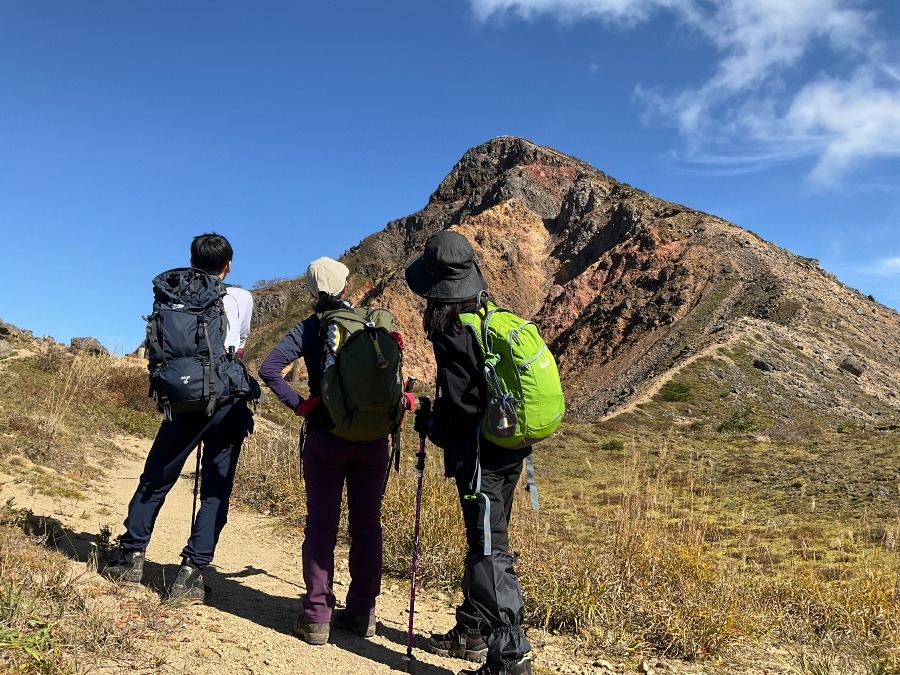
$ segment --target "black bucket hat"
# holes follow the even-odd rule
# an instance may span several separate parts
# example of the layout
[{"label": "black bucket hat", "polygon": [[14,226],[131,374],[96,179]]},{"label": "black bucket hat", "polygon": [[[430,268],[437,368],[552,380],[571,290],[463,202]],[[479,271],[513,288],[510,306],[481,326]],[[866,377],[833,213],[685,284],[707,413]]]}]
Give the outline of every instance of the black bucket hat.
[{"label": "black bucket hat", "polygon": [[480,292],[486,290],[485,283],[475,262],[471,245],[465,237],[457,232],[446,230],[433,234],[426,242],[424,252],[411,260],[405,268],[405,278],[411,290],[418,295],[431,299],[449,302],[457,302],[477,297]]}]

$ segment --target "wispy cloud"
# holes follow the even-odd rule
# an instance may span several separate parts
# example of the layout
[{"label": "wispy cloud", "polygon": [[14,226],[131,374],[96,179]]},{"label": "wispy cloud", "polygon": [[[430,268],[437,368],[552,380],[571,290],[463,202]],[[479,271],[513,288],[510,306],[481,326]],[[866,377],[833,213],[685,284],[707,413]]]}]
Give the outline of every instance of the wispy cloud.
[{"label": "wispy cloud", "polygon": [[[470,0],[475,15],[483,21],[513,17],[528,20],[547,14],[563,21],[598,20],[619,30],[636,25],[664,10],[708,40],[719,56],[712,75],[705,81],[676,93],[657,83],[644,83],[636,88],[636,97],[646,105],[647,119],[676,125],[686,145],[676,156],[691,165],[728,173],[754,171],[803,157],[815,158],[809,179],[817,185],[833,185],[851,169],[873,158],[900,156],[900,73],[889,55],[895,47],[879,36],[876,13],[866,9],[866,0]],[[815,49],[818,67],[810,55]],[[827,53],[827,62],[818,60]]]},{"label": "wispy cloud", "polygon": [[645,20],[658,10],[681,4],[678,0],[470,0],[476,18],[481,21],[486,21],[492,18],[513,15],[521,19],[530,20],[540,15],[552,14],[564,21],[591,19],[626,24],[634,24]]},{"label": "wispy cloud", "polygon": [[874,261],[870,264],[858,270],[859,274],[888,278],[895,278],[900,277],[900,256],[879,259]]}]

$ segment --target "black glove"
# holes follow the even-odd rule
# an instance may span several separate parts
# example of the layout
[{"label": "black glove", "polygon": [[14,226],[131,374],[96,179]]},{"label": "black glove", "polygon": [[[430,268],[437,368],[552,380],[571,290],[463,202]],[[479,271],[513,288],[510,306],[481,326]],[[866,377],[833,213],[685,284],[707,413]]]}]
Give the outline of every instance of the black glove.
[{"label": "black glove", "polygon": [[419,399],[420,405],[415,411],[414,425],[414,429],[421,438],[427,437],[431,429],[432,423],[432,417],[430,400],[424,397]]}]

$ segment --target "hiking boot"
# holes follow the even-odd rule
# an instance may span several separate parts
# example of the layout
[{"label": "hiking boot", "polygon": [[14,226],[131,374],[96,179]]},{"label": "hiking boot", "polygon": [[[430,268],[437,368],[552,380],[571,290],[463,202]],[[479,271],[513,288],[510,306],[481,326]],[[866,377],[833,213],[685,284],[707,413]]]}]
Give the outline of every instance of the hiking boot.
[{"label": "hiking boot", "polygon": [[179,604],[201,604],[205,602],[207,592],[207,588],[204,583],[202,572],[189,558],[184,558],[176,578],[169,592],[169,600]]},{"label": "hiking boot", "polygon": [[366,638],[373,637],[376,631],[376,618],[374,614],[359,616],[350,614],[348,610],[344,609],[340,609],[335,612],[332,620],[332,624],[335,628],[355,633],[357,636]]},{"label": "hiking boot", "polygon": [[297,618],[293,628],[294,634],[304,640],[311,645],[323,645],[327,643],[329,637],[330,627],[330,623],[315,623],[307,621],[304,614],[301,613]]},{"label": "hiking boot", "polygon": [[136,584],[141,582],[143,573],[144,557],[144,551],[121,551],[115,559],[107,562],[100,573],[104,576],[113,580]]},{"label": "hiking boot", "polygon": [[515,663],[499,670],[494,670],[485,664],[476,670],[462,670],[457,675],[532,675],[532,671],[530,659],[526,656]]},{"label": "hiking boot", "polygon": [[487,647],[479,630],[469,630],[458,627],[444,634],[433,634],[427,643],[428,650],[438,655],[459,658],[478,663],[484,663],[487,656]]}]

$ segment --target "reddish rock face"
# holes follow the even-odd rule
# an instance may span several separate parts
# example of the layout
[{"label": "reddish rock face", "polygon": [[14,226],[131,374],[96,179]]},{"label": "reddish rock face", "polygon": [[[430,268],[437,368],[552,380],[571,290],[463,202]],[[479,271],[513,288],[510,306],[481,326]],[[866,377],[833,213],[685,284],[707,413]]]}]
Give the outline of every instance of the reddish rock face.
[{"label": "reddish rock face", "polygon": [[[774,364],[767,386],[781,384],[815,392],[848,384],[831,380],[848,374],[837,367],[849,357],[867,364],[864,374],[848,386],[863,387],[870,403],[846,403],[846,414],[892,418],[900,409],[894,390],[897,375],[900,322],[897,313],[850,289],[810,260],[794,255],[720,218],[661,200],[617,181],[582,161],[518,138],[500,137],[467,151],[419,212],[392,222],[342,257],[353,273],[351,299],[357,304],[383,305],[394,312],[408,340],[404,367],[423,381],[433,381],[434,363],[420,323],[424,302],[408,291],[402,274],[407,259],[421,251],[428,236],[441,229],[454,228],[470,240],[495,302],[535,320],[558,359],[571,414],[593,420],[615,411],[684,362],[719,345],[739,341],[755,357]],[[309,310],[278,301],[296,280],[257,290],[257,307],[275,308],[256,316],[263,336],[267,327],[300,317]],[[844,405],[832,397],[802,397],[824,407]]]}]

